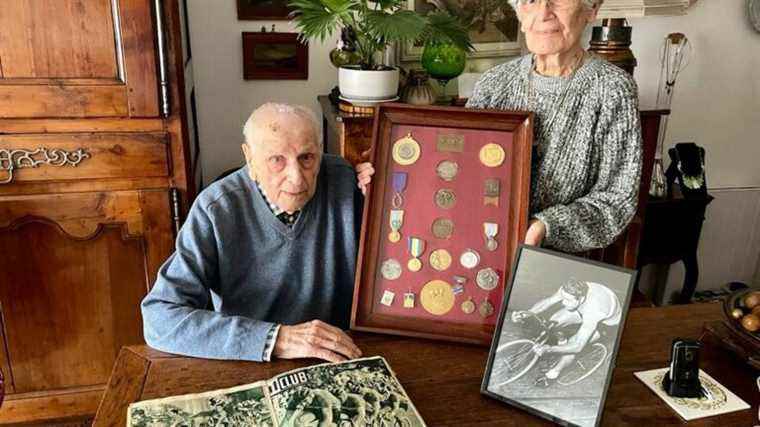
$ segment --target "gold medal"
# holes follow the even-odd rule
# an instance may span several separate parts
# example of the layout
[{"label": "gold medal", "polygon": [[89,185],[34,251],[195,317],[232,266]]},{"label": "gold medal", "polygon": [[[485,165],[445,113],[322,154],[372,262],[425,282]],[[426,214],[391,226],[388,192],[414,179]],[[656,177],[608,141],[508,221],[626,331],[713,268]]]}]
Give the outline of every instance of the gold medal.
[{"label": "gold medal", "polygon": [[410,271],[415,272],[419,271],[422,267],[422,262],[418,259],[424,251],[425,247],[425,241],[421,239],[413,237],[408,237],[408,249],[413,258],[408,261],[407,266]]},{"label": "gold medal", "polygon": [[390,211],[390,226],[392,230],[388,237],[389,241],[393,243],[397,243],[401,239],[401,235],[399,231],[403,223],[404,210],[394,209]]},{"label": "gold medal", "polygon": [[476,307],[474,301],[473,303],[472,297],[468,297],[468,299],[461,304],[461,310],[466,314],[471,314],[475,311]]},{"label": "gold medal", "polygon": [[421,152],[420,146],[418,142],[412,138],[411,133],[408,133],[406,136],[396,141],[393,146],[392,153],[393,160],[397,163],[404,166],[413,164],[419,159]]},{"label": "gold medal", "polygon": [[424,285],[420,293],[420,302],[423,308],[428,312],[434,315],[442,315],[447,313],[453,308],[455,301],[455,296],[449,283],[441,280],[432,280]]},{"label": "gold medal", "polygon": [[440,271],[444,271],[449,268],[452,262],[452,258],[450,254],[447,250],[443,249],[437,249],[431,253],[429,258],[430,264],[435,270]]},{"label": "gold medal", "polygon": [[399,242],[401,238],[401,236],[400,232],[394,230],[390,234],[389,232],[388,238],[390,242],[395,243]]},{"label": "gold medal", "polygon": [[485,166],[492,167],[497,167],[501,165],[504,161],[506,156],[504,149],[500,145],[493,143],[488,143],[481,148],[479,155],[480,160]]},{"label": "gold medal", "polygon": [[454,225],[453,220],[446,218],[438,218],[433,222],[432,227],[432,232],[435,237],[439,239],[446,239],[450,238],[453,233]]}]

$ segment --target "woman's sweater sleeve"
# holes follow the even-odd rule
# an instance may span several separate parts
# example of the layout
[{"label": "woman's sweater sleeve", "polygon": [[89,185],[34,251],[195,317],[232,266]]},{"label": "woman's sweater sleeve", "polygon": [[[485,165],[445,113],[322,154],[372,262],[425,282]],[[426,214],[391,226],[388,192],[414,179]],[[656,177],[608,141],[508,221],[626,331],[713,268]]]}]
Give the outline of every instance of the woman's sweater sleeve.
[{"label": "woman's sweater sleeve", "polygon": [[608,246],[626,227],[636,212],[642,164],[642,141],[636,84],[631,78],[603,82],[608,86],[604,90],[603,103],[594,133],[595,142],[601,152],[597,181],[588,193],[568,204],[555,205],[533,215],[546,225],[547,231],[544,244],[566,252],[577,252]]}]

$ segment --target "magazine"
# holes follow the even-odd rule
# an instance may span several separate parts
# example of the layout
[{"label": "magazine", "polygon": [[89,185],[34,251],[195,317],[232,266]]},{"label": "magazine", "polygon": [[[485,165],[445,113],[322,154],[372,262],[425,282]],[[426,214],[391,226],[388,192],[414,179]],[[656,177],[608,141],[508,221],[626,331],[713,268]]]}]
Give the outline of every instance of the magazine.
[{"label": "magazine", "polygon": [[144,401],[131,404],[128,409],[127,426],[143,427],[154,426],[186,426],[193,427],[227,425],[244,426],[288,427],[323,426],[351,427],[358,426],[403,426],[414,427],[426,425],[396,378],[386,361],[381,357],[371,357],[334,364],[322,364],[283,373],[268,380],[221,390]]}]

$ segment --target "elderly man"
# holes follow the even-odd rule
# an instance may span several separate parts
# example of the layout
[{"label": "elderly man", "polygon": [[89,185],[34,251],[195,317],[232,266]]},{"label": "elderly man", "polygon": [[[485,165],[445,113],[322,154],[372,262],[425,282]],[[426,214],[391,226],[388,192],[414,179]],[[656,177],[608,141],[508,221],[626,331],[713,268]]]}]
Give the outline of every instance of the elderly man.
[{"label": "elderly man", "polygon": [[[353,169],[342,158],[322,153],[322,144],[315,115],[305,107],[268,103],[253,112],[244,126],[246,167],[211,185],[197,197],[177,238],[176,251],[160,269],[156,283],[142,303],[145,339],[149,345],[163,351],[205,358],[268,361],[272,357],[289,358],[314,357],[336,362],[360,356],[361,352],[341,328],[347,328],[351,304],[362,201]],[[367,163],[356,168],[360,171],[359,188],[363,192],[373,170]]]}]

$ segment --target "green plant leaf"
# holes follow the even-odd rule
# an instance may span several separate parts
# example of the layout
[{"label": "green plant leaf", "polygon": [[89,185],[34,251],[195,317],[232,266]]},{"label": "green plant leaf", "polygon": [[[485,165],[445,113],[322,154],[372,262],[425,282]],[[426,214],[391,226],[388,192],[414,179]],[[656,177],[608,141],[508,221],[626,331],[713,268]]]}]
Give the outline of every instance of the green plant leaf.
[{"label": "green plant leaf", "polygon": [[455,17],[444,11],[433,11],[426,15],[427,24],[421,36],[418,40],[424,43],[451,43],[468,52],[474,50],[468,34],[468,29]]},{"label": "green plant leaf", "polygon": [[350,18],[351,12],[356,3],[351,0],[291,0],[288,4],[294,11],[291,15],[295,22],[297,28],[301,34],[301,39],[308,39],[313,38],[318,39],[322,42],[341,26],[341,24]]},{"label": "green plant leaf", "polygon": [[401,42],[417,40],[423,33],[427,25],[426,19],[413,11],[405,10],[400,10],[393,13],[388,13],[381,11],[370,11],[366,13],[365,20],[371,36],[377,39],[383,40],[384,44],[390,42]]}]

